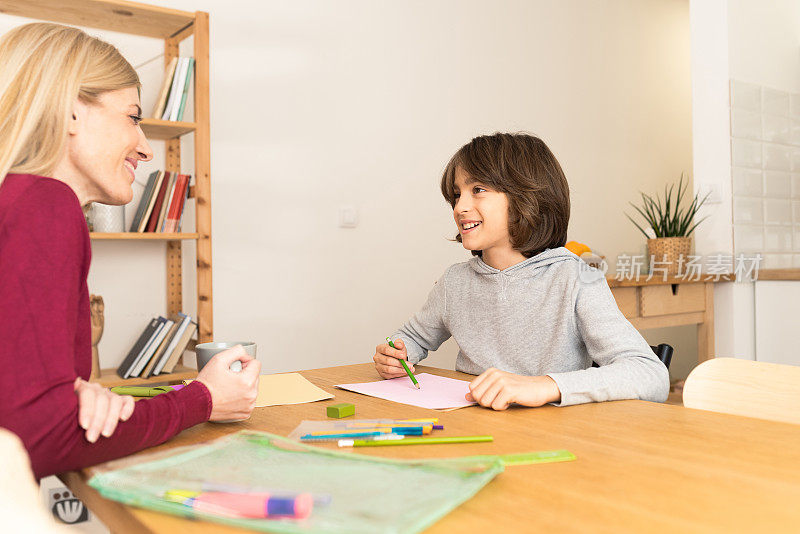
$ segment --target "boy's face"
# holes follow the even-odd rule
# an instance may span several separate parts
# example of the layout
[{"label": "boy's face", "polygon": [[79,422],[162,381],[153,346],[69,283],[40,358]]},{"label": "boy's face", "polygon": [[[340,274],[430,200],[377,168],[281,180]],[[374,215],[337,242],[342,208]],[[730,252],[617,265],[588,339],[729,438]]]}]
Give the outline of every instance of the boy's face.
[{"label": "boy's face", "polygon": [[508,199],[505,193],[495,191],[475,180],[463,169],[456,167],[454,184],[455,194],[454,218],[461,236],[464,248],[471,250],[481,250],[485,254],[513,250],[509,234],[509,208]]}]

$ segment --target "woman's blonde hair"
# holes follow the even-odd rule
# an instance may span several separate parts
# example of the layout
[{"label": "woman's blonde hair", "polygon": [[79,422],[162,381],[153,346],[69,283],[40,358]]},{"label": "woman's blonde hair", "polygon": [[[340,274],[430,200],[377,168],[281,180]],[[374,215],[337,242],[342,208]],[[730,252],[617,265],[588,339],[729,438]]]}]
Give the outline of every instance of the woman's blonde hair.
[{"label": "woman's blonde hair", "polygon": [[76,99],[94,105],[103,93],[129,87],[141,87],[137,73],[114,46],[89,35],[79,29],[51,23],[31,23],[13,29],[0,38],[0,184],[8,172],[49,175],[62,156],[66,143],[69,122]]}]

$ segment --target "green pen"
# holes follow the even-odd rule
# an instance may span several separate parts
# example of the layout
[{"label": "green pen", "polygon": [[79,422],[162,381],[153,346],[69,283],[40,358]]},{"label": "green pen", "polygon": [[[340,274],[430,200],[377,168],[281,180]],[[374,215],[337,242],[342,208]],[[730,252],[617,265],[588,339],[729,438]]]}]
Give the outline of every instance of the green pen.
[{"label": "green pen", "polygon": [[[416,388],[417,390],[422,389],[415,377],[410,370],[405,360],[399,359],[404,369],[408,376],[411,380]],[[388,337],[386,337],[387,341],[391,348],[396,348],[392,340]]]},{"label": "green pen", "polygon": [[387,446],[410,445],[441,444],[471,443],[486,442],[492,442],[494,437],[487,435],[479,436],[462,436],[450,437],[428,438],[407,438],[400,440],[385,440],[371,441],[355,439],[343,439],[338,441],[338,447],[374,447]]}]

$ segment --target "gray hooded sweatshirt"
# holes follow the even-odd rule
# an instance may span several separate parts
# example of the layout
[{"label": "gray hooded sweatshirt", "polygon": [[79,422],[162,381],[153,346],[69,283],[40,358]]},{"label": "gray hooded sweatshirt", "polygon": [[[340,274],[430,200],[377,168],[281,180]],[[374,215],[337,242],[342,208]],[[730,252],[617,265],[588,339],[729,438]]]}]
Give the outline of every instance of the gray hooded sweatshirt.
[{"label": "gray hooded sweatshirt", "polygon": [[[425,304],[392,338],[401,338],[406,345],[409,361],[416,364],[452,336],[460,348],[455,370],[477,375],[492,367],[519,375],[535,376],[548,375],[555,381],[561,393],[559,406],[623,399],[638,399],[661,402],[667,399],[669,388],[668,370],[658,359],[642,336],[621,313],[602,273],[590,267],[567,249],[561,247],[547,250],[501,271],[488,265],[478,257],[450,266],[431,291]],[[600,367],[591,367],[595,361]]]}]

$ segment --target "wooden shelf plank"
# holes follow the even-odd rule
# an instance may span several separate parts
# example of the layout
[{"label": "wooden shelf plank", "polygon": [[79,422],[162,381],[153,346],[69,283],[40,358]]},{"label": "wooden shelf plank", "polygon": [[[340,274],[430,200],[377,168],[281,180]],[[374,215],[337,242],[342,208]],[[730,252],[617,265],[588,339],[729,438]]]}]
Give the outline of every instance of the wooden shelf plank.
[{"label": "wooden shelf plank", "polygon": [[795,281],[800,280],[800,268],[787,268],[783,269],[765,269],[759,270],[757,279],[762,281],[766,280],[771,281],[777,280],[788,281]]},{"label": "wooden shelf plank", "polygon": [[143,131],[148,139],[168,140],[178,138],[186,134],[194,132],[197,124],[189,122],[170,121],[152,118],[144,118],[140,123]]},{"label": "wooden shelf plank", "polygon": [[180,34],[187,34],[183,30],[194,23],[195,13],[122,0],[71,0],[67,2],[60,0],[3,0],[0,6],[0,12],[8,14],[60,23],[108,30],[125,33],[165,39]]},{"label": "wooden shelf plank", "polygon": [[194,233],[166,233],[146,232],[142,233],[136,232],[114,233],[104,233],[90,232],[90,238],[94,240],[133,240],[156,241],[198,240],[200,234]]},{"label": "wooden shelf plank", "polygon": [[698,277],[675,277],[671,276],[664,279],[663,275],[654,274],[650,280],[647,280],[649,274],[642,274],[631,280],[626,279],[622,280],[616,279],[614,275],[607,275],[606,277],[609,287],[631,287],[674,284],[690,284],[712,282],[722,282],[735,281],[735,275],[731,274],[712,275],[706,274],[702,274]]},{"label": "wooden shelf plank", "polygon": [[163,374],[152,377],[147,379],[135,377],[136,378],[122,379],[116,373],[116,369],[102,369],[99,378],[93,381],[104,387],[127,386],[154,384],[169,382],[179,382],[182,380],[192,379],[196,378],[198,371],[194,369],[179,365],[175,369],[173,373]]}]

